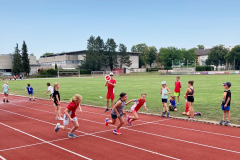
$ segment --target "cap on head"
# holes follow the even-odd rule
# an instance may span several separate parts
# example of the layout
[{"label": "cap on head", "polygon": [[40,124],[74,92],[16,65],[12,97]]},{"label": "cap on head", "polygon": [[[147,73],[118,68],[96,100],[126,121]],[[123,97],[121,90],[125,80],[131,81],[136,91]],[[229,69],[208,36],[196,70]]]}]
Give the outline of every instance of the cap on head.
[{"label": "cap on head", "polygon": [[166,81],[164,81],[160,84],[164,85],[162,84],[167,84]]},{"label": "cap on head", "polygon": [[111,71],[109,75],[112,76],[113,76],[113,73]]},{"label": "cap on head", "polygon": [[226,82],[221,85],[231,87],[231,83],[230,82]]}]

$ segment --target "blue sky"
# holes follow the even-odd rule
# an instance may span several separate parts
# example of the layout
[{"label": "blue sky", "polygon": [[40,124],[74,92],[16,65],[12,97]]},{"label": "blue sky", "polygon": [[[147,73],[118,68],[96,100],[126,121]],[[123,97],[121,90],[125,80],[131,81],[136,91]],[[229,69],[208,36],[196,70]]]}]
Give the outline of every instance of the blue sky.
[{"label": "blue sky", "polygon": [[122,43],[126,45],[129,52],[134,44],[145,43],[150,46],[154,46],[158,49],[161,47],[175,46],[181,48],[187,48],[195,47],[199,44],[203,44],[207,48],[221,44],[228,46],[232,46],[240,44],[240,0],[117,0],[21,0],[0,0],[0,54],[12,53],[17,42],[21,46],[24,39],[28,47],[29,53],[33,53],[38,57],[47,52],[59,53],[63,51],[74,51],[86,49],[87,44],[87,40],[91,35],[96,36],[101,36],[105,41],[109,38],[113,38],[117,44]]}]

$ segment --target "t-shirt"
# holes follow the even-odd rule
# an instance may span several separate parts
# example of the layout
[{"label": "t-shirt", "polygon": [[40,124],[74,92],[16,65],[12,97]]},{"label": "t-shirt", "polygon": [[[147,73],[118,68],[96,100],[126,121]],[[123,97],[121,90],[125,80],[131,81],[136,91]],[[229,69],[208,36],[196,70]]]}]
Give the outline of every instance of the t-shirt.
[{"label": "t-shirt", "polygon": [[79,104],[75,104],[74,102],[70,102],[68,106],[67,105],[68,113],[72,119],[73,118],[76,117],[76,112],[75,114],[77,107],[78,109]]},{"label": "t-shirt", "polygon": [[138,111],[142,106],[146,106],[146,100],[144,100],[142,101],[140,97],[139,99],[135,99],[133,100],[134,102],[133,107],[132,105],[131,110],[133,110]]},{"label": "t-shirt", "polygon": [[227,105],[228,106],[230,106],[231,100],[231,91],[229,90],[225,90],[223,94],[226,98],[225,101],[226,102],[221,105],[225,105],[228,99],[229,96],[230,98],[230,99]]},{"label": "t-shirt", "polygon": [[[108,89],[107,93],[110,93],[108,94],[114,93],[114,86],[108,83]],[[113,84],[116,84],[116,80],[112,79],[109,81],[109,82]]]},{"label": "t-shirt", "polygon": [[3,86],[3,92],[8,92],[8,90],[9,86],[5,84]]},{"label": "t-shirt", "polygon": [[[118,113],[121,115],[122,113],[122,111],[124,107],[126,102],[124,102],[120,99],[118,99],[118,100],[115,104],[119,101],[123,102],[122,103],[119,107],[116,108]],[[117,114],[114,110],[113,108],[111,111],[112,116],[113,115],[117,115]]]},{"label": "t-shirt", "polygon": [[170,100],[171,105],[174,106],[175,106],[175,100]]},{"label": "t-shirt", "polygon": [[51,86],[49,86],[48,89],[51,93],[52,95],[53,93],[53,87]]},{"label": "t-shirt", "polygon": [[57,101],[56,96],[57,94],[58,96],[59,102],[60,100],[60,96],[59,91],[54,90],[53,95],[54,101]]},{"label": "t-shirt", "polygon": [[33,88],[30,86],[26,87],[26,88],[29,94],[33,93]]},{"label": "t-shirt", "polygon": [[181,83],[180,81],[176,81],[175,83],[175,87],[174,92],[179,93],[180,93]]}]

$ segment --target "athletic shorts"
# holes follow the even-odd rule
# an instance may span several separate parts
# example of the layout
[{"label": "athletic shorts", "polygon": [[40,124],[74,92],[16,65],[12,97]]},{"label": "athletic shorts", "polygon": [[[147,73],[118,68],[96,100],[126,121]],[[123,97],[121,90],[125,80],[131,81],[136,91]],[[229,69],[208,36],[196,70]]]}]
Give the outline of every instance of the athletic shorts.
[{"label": "athletic shorts", "polygon": [[[112,119],[117,119],[117,115],[115,115],[111,114]],[[120,114],[120,117],[123,117],[123,114]]]},{"label": "athletic shorts", "polygon": [[187,99],[188,102],[194,102],[194,97],[192,96],[188,96]]},{"label": "athletic shorts", "polygon": [[50,94],[50,97],[53,98],[53,94]]},{"label": "athletic shorts", "polygon": [[180,92],[174,92],[174,96],[176,97],[180,96]]},{"label": "athletic shorts", "polygon": [[29,92],[28,95],[33,95],[33,92]]},{"label": "athletic shorts", "polygon": [[222,106],[222,110],[225,111],[229,111],[230,110],[230,106],[228,106],[225,108],[223,104]]},{"label": "athletic shorts", "polygon": [[115,98],[115,97],[114,93],[107,93],[106,98],[108,101],[109,99],[114,100]]},{"label": "athletic shorts", "polygon": [[135,110],[131,110],[132,113],[137,113],[139,112]]},{"label": "athletic shorts", "polygon": [[176,106],[172,106],[168,109],[171,111],[175,111],[173,110],[176,109]]},{"label": "athletic shorts", "polygon": [[5,91],[2,93],[8,95],[10,93],[7,91]]},{"label": "athletic shorts", "polygon": [[54,100],[54,103],[56,106],[59,105],[57,101]]},{"label": "athletic shorts", "polygon": [[[64,113],[63,124],[64,125],[68,125],[69,123],[69,119]],[[74,122],[77,121],[77,117],[73,117],[75,118],[72,118]]]},{"label": "athletic shorts", "polygon": [[167,103],[167,99],[162,99],[162,102]]}]

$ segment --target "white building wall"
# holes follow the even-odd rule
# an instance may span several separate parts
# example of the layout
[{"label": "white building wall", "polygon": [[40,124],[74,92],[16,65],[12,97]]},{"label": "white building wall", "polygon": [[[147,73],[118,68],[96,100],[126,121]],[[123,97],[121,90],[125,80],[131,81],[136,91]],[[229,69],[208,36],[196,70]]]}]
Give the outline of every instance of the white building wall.
[{"label": "white building wall", "polygon": [[0,55],[0,69],[12,69],[12,56],[10,55]]},{"label": "white building wall", "polygon": [[200,56],[200,66],[205,66],[206,64],[205,63],[208,57],[208,55],[202,55],[204,56]]}]

